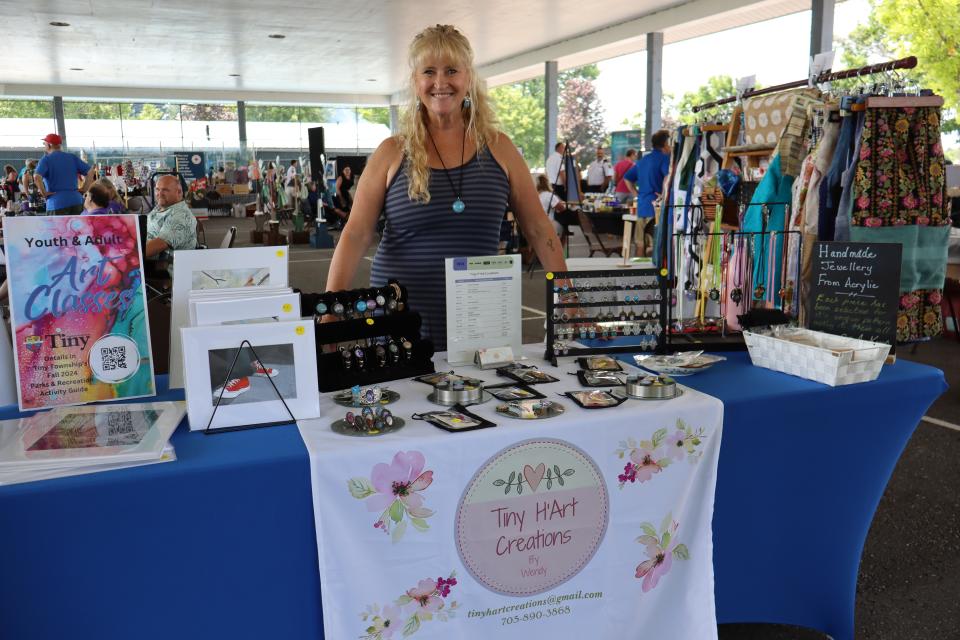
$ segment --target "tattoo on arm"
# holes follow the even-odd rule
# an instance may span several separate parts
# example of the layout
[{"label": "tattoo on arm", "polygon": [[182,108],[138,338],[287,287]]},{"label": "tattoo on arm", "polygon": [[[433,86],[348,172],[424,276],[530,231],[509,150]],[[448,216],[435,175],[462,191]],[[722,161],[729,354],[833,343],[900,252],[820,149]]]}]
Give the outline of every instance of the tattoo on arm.
[{"label": "tattoo on arm", "polygon": [[547,245],[552,251],[554,248],[554,244],[552,238],[547,240]]}]

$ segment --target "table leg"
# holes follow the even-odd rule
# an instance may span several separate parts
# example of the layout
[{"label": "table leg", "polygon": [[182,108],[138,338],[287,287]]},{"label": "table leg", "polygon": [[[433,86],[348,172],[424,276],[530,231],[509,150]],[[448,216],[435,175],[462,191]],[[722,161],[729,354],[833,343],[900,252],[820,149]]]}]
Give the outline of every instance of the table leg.
[{"label": "table leg", "polygon": [[623,237],[621,251],[624,265],[629,265],[630,263],[633,234],[633,221],[629,220],[624,220]]}]

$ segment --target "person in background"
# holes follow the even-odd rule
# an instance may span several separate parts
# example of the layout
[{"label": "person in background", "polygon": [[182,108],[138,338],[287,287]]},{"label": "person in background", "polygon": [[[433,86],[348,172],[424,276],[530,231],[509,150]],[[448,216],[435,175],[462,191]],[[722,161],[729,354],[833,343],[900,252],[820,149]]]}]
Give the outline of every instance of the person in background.
[{"label": "person in background", "polygon": [[562,200],[566,200],[566,173],[563,167],[563,159],[565,151],[565,143],[559,142],[555,145],[554,152],[547,158],[545,169],[546,175],[552,188],[554,193]]},{"label": "person in background", "polygon": [[127,208],[121,200],[117,189],[114,183],[111,179],[105,177],[99,179],[94,186],[99,185],[108,191],[109,199],[108,209],[110,214],[122,214],[127,212]]},{"label": "person in background", "polygon": [[349,213],[353,205],[353,197],[350,191],[354,184],[354,178],[352,174],[352,170],[349,165],[345,165],[342,169],[336,181],[336,198],[335,203],[337,207]]},{"label": "person in background", "polygon": [[182,187],[177,177],[172,175],[164,175],[157,180],[155,191],[157,206],[148,214],[147,227],[147,239],[145,257],[155,257],[167,250],[175,250],[197,249],[196,219],[184,200]]},{"label": "person in background", "polygon": [[36,203],[36,197],[38,190],[35,181],[35,171],[38,161],[34,159],[28,159],[18,175],[19,183],[18,188],[24,201],[29,201],[30,205]]},{"label": "person in background", "polygon": [[587,170],[586,187],[585,191],[592,193],[605,193],[610,182],[613,172],[610,162],[606,159],[604,149],[598,145],[596,152],[596,159],[589,164]]},{"label": "person in background", "polygon": [[4,177],[0,187],[4,191],[6,201],[13,201],[19,190],[17,171],[12,165],[6,165],[4,169]]},{"label": "person in background", "polygon": [[566,205],[558,196],[553,193],[548,179],[545,174],[538,174],[536,178],[536,187],[542,208],[552,222],[556,233],[562,238],[563,227],[555,219],[555,213],[566,211]]},{"label": "person in background", "polygon": [[636,192],[636,204],[638,220],[636,227],[635,242],[639,248],[639,256],[646,255],[646,243],[647,227],[653,220],[655,213],[654,204],[661,194],[664,179],[669,174],[670,152],[670,132],[662,128],[652,136],[652,151],[639,160],[624,176],[624,180],[631,185]]},{"label": "person in background", "polygon": [[105,215],[113,213],[110,208],[111,201],[109,190],[98,181],[94,184],[86,191],[84,199],[84,210],[82,215]]},{"label": "person in background", "polygon": [[614,167],[615,198],[622,204],[627,205],[631,205],[636,195],[636,191],[632,184],[628,184],[623,178],[626,173],[635,163],[637,153],[635,149],[631,148],[626,150],[624,157]]},{"label": "person in background", "polygon": [[299,189],[299,177],[297,171],[297,159],[292,159],[286,173],[284,183],[287,200],[292,203]]},{"label": "person in background", "polygon": [[[93,182],[97,170],[73,154],[61,151],[62,140],[59,135],[52,133],[43,138],[46,154],[38,163],[34,177],[34,182],[38,191],[46,200],[46,210],[48,214],[59,215],[77,215],[83,212],[83,194]],[[82,175],[83,181],[81,188],[77,187],[78,179]]]},{"label": "person in background", "polygon": [[312,181],[308,183],[308,193],[306,201],[309,208],[312,219],[318,220],[320,202],[321,198],[316,183]]},{"label": "person in background", "polygon": [[375,239],[379,218],[385,216],[385,228],[371,268],[371,286],[385,286],[389,278],[396,278],[407,287],[410,308],[419,312],[422,320],[421,336],[432,341],[437,352],[447,350],[445,260],[450,257],[495,255],[498,250],[501,222],[508,207],[514,212],[526,239],[547,271],[567,270],[558,237],[540,205],[526,163],[510,139],[495,127],[495,117],[482,82],[475,68],[473,50],[467,38],[451,25],[437,25],[426,28],[413,38],[408,50],[410,103],[405,111],[400,135],[386,139],[372,155],[359,182],[354,204],[335,251],[327,280],[328,291],[351,289],[359,264]]},{"label": "person in background", "polygon": [[342,229],[349,217],[349,211],[342,209],[339,205],[338,198],[328,189],[323,189],[320,193],[320,201],[324,209],[324,216],[325,220],[331,229],[338,230]]}]

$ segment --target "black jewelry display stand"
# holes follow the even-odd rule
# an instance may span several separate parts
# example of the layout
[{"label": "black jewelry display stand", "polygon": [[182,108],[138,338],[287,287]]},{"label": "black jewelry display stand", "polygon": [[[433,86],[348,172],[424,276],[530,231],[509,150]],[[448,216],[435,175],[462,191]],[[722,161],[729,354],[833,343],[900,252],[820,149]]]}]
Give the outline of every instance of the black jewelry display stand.
[{"label": "black jewelry display stand", "polygon": [[[797,231],[768,231],[769,217],[769,206],[790,205],[784,202],[753,203],[748,206],[762,206],[761,231],[748,232],[740,231],[709,232],[695,229],[691,232],[677,232],[673,234],[674,249],[667,281],[670,296],[682,296],[688,293],[677,285],[676,260],[689,237],[694,236],[710,239],[719,235],[723,238],[729,238],[729,244],[739,243],[743,240],[742,246],[752,248],[755,243],[766,250],[769,237],[780,236],[783,248],[776,271],[785,275],[783,262],[788,256],[787,249],[790,236],[796,237],[798,256],[802,256],[802,234]],[[667,353],[701,350],[719,352],[747,350],[741,331],[728,330],[722,316],[719,321],[717,331],[679,331],[675,329],[674,305],[668,305],[667,314],[665,348]],[[720,278],[719,298],[724,310],[729,302],[731,293],[728,289],[725,271]],[[751,302],[746,313],[772,311],[759,306],[760,301],[754,299],[753,287],[741,294]],[[799,269],[801,260],[797,259],[797,272],[792,274],[794,287],[800,287]],[[752,270],[753,261],[751,248],[751,256],[748,269]],[[684,205],[672,205],[666,208],[673,209]],[[700,205],[691,205],[691,208],[700,208]],[[698,289],[694,295],[703,294]],[[668,255],[664,249],[662,255]]]},{"label": "black jewelry display stand", "polygon": [[[434,352],[433,342],[420,338],[421,316],[417,313],[406,308],[402,311],[315,324],[319,391],[325,392],[344,389],[359,385],[363,386],[427,374],[435,371],[432,359]],[[386,365],[380,366],[373,352],[376,347],[364,347],[367,355],[361,369],[354,358],[349,369],[345,368],[343,358],[336,345],[354,345],[379,338],[390,338],[399,346],[402,339],[409,341],[412,347],[409,357],[405,356],[401,347],[399,362],[391,362],[388,356]],[[315,307],[322,294],[301,294],[302,311],[305,316],[316,315]],[[346,296],[350,296],[352,292],[341,292]]]},{"label": "black jewelry display stand", "polygon": [[[639,344],[597,347],[580,347],[570,346],[558,352],[554,344],[563,341],[558,338],[558,328],[574,327],[575,335],[567,341],[574,342],[581,339],[578,332],[579,326],[596,324],[611,329],[638,322],[644,325],[651,324],[658,326],[660,331],[656,335],[656,348],[648,351],[655,353],[665,353],[669,290],[666,286],[666,280],[653,268],[635,268],[631,269],[572,271],[548,273],[546,281],[546,343],[545,358],[557,367],[558,358],[607,354],[637,353],[642,350]],[[649,312],[657,310],[658,318],[626,320],[620,320],[619,311]],[[624,286],[623,279],[656,279],[656,287],[637,289]],[[659,299],[642,299],[636,302],[625,301],[625,295],[645,295],[651,292],[658,292]],[[558,302],[555,298],[559,294],[575,294],[582,299],[578,302]],[[582,296],[613,296],[614,300],[583,302]],[[616,309],[617,313],[613,319],[598,317],[602,309]],[[572,281],[574,285],[565,290],[555,291],[556,281]],[[649,334],[643,333],[633,336],[618,332],[610,335],[619,338],[626,337],[649,338]]]},{"label": "black jewelry display stand", "polygon": [[280,400],[291,419],[290,421],[278,421],[220,428],[210,429],[214,418],[222,400],[227,384],[231,379],[235,367],[244,346],[248,348],[257,362],[262,362],[249,340],[243,340],[240,345],[228,370],[221,387],[221,392],[217,400],[208,423],[203,431],[204,436],[220,433],[284,425],[297,421],[276,386],[272,378],[268,376],[267,379]]}]

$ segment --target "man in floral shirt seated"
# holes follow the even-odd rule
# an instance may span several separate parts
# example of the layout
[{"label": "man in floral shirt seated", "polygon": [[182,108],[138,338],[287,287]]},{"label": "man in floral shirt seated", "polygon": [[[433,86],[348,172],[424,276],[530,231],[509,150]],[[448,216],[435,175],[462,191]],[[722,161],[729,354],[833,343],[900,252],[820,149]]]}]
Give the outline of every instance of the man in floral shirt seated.
[{"label": "man in floral shirt seated", "polygon": [[157,180],[155,192],[157,205],[148,215],[147,230],[146,258],[155,257],[167,250],[197,249],[196,219],[184,200],[182,188],[177,177],[172,175],[165,175]]}]

